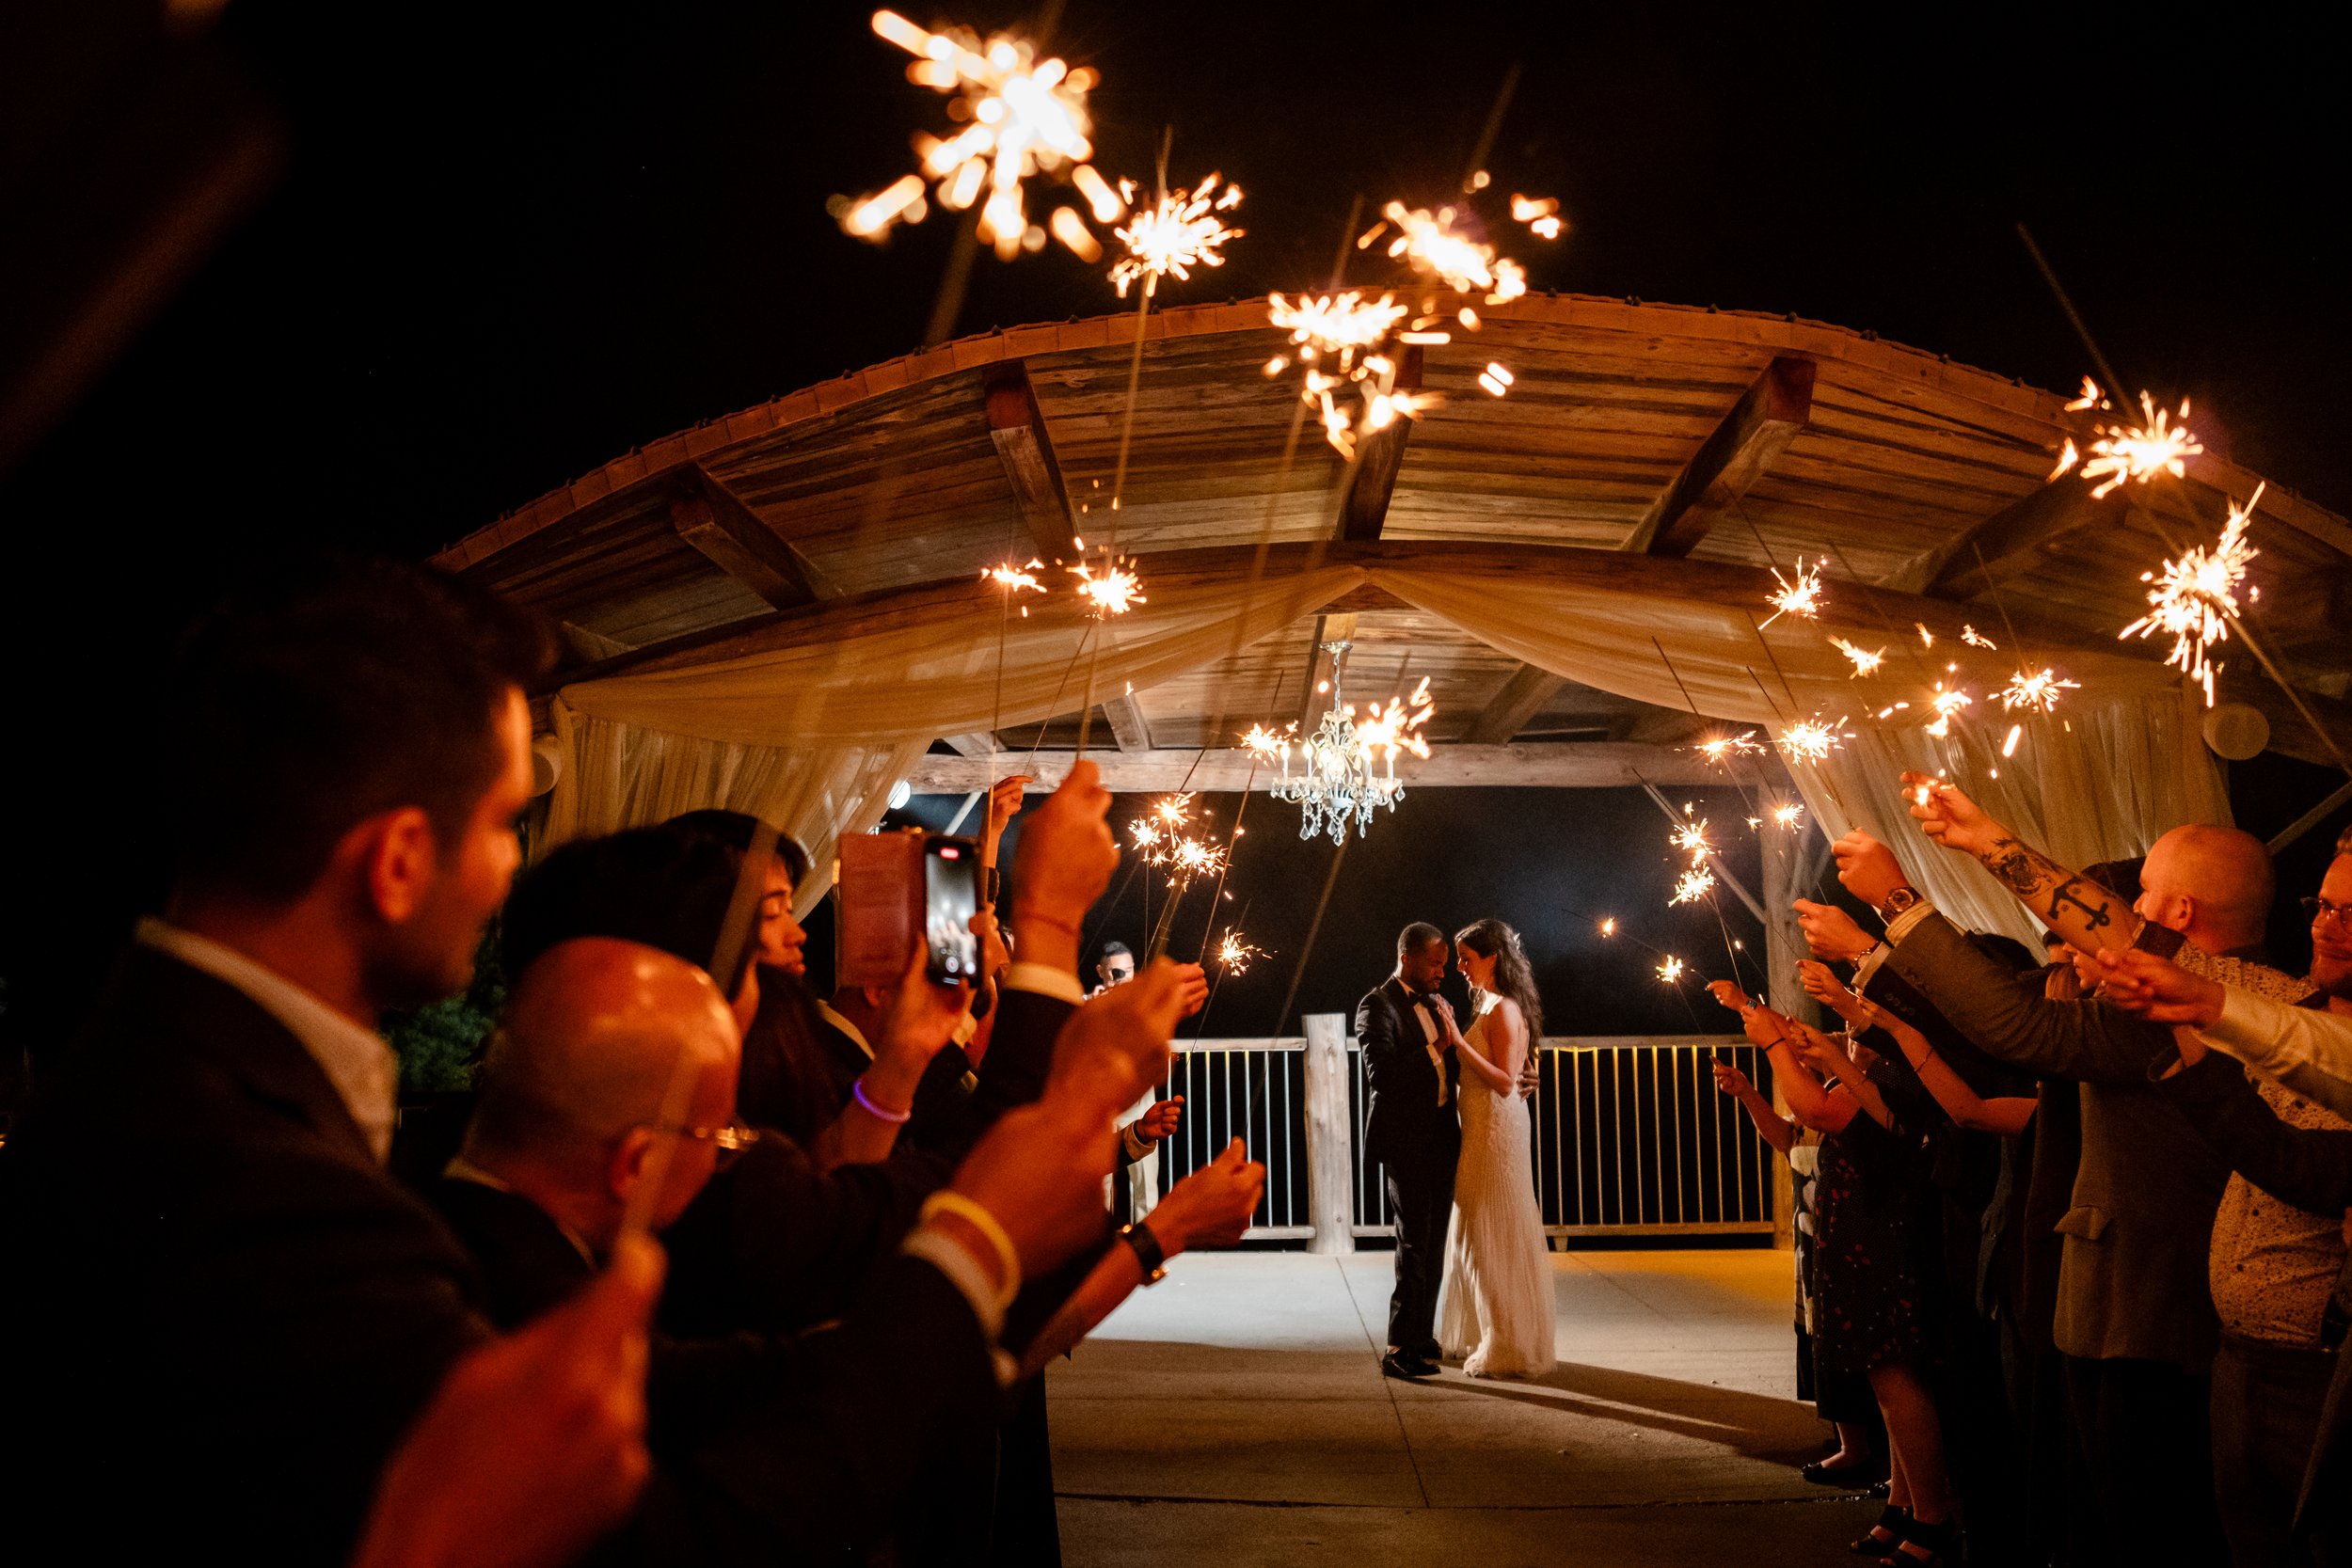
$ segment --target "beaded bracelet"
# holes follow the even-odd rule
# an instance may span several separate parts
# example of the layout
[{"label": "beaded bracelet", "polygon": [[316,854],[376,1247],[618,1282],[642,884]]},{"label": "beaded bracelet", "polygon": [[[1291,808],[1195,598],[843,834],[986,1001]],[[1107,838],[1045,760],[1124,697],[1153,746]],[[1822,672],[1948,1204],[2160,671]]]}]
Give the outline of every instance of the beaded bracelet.
[{"label": "beaded bracelet", "polygon": [[864,1088],[862,1077],[852,1084],[853,1098],[857,1104],[871,1116],[883,1122],[900,1126],[912,1119],[913,1108],[900,1112],[892,1112],[884,1109],[868,1097]]}]

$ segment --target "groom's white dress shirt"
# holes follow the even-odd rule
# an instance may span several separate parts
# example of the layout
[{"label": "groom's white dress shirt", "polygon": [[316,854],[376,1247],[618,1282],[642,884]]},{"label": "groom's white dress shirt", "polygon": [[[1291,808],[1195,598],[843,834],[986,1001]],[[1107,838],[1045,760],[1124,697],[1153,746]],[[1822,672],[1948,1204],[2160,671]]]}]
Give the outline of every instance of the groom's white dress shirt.
[{"label": "groom's white dress shirt", "polygon": [[1419,1022],[1424,1036],[1424,1047],[1436,1070],[1438,1087],[1437,1103],[1443,1107],[1448,1101],[1448,1079],[1441,1042],[1441,1033],[1433,1011],[1438,1003],[1436,993],[1415,993],[1407,990],[1411,1013]]}]

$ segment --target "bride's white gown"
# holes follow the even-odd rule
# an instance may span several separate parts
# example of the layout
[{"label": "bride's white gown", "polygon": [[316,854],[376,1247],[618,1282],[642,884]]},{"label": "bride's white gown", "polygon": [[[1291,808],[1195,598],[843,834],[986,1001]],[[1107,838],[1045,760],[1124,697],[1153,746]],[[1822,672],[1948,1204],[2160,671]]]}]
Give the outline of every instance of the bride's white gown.
[{"label": "bride's white gown", "polygon": [[[1463,1356],[1463,1371],[1473,1378],[1538,1376],[1555,1366],[1552,1275],[1533,1181],[1531,1109],[1518,1097],[1498,1097],[1473,1071],[1464,1069],[1458,1096],[1462,1138],[1441,1291],[1439,1339],[1446,1354]],[[1489,997],[1464,1037],[1481,1055],[1495,1060],[1486,1039],[1496,1000]]]}]

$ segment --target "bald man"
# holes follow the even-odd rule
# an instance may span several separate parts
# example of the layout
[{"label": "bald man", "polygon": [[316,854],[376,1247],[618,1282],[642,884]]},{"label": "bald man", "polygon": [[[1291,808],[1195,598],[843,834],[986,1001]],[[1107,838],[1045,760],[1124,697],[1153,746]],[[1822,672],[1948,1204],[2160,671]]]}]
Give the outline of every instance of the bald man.
[{"label": "bald man", "polygon": [[[851,1294],[838,1325],[806,1338],[742,1334],[700,1340],[655,1336],[647,1389],[657,1476],[623,1557],[759,1561],[863,1550],[891,1538],[909,1485],[942,1463],[984,1464],[1003,1403],[995,1335],[1020,1277],[1052,1268],[1097,1232],[1116,1099],[1159,1064],[1098,1048],[1099,1072],[1060,1077],[1044,1103],[1008,1114],[955,1174],[956,1203],[938,1210]],[[739,1028],[725,999],[703,971],[652,947],[589,937],[551,947],[519,977],[505,1025],[485,1061],[476,1119],[434,1198],[482,1265],[494,1319],[516,1323],[565,1301],[590,1282],[629,1224],[665,1227],[752,1134],[734,1121]],[[1181,1001],[1168,983],[1087,1022],[1121,1039],[1165,1038]],[[1003,1228],[1016,1257],[1007,1258],[960,1203],[975,1205]]]},{"label": "bald man", "polygon": [[[1907,981],[1986,1053],[2044,1077],[2079,1082],[2083,1144],[2070,1209],[2058,1224],[2062,1247],[2054,1332],[2090,1474],[2093,1511],[2104,1547],[2120,1559],[2220,1560],[2227,1555],[2215,1505],[2208,1382],[2223,1318],[2259,1312],[2266,1234],[2258,1226],[2230,1222],[2256,1201],[2149,1072],[2172,1046],[2169,1034],[2103,1001],[2051,1002],[2034,978],[2013,974],[1983,955],[1911,884],[1890,849],[1858,832],[1836,845],[1841,882],[1885,919],[1884,957],[1864,956]],[[2297,996],[2309,988],[2260,961],[2274,877],[2262,842],[2234,829],[2196,825],[2171,830],[2152,846],[2134,903],[2059,864],[1995,821],[1957,788],[1910,772],[1901,781],[1925,832],[1949,849],[1975,857],[2047,925],[2083,950],[2139,947],[2228,969],[2270,994]],[[1808,938],[1840,946],[1860,935],[1837,911],[1800,902]]]}]

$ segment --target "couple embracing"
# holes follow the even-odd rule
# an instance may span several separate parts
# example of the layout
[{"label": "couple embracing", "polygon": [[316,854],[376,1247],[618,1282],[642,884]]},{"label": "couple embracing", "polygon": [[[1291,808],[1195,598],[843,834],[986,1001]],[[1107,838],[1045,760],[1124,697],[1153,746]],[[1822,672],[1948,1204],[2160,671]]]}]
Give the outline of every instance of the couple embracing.
[{"label": "couple embracing", "polygon": [[[1538,1377],[1555,1365],[1553,1284],[1533,1180],[1531,1096],[1542,1013],[1518,936],[1507,924],[1486,918],[1456,936],[1461,971],[1470,984],[1475,1014],[1465,1029],[1437,989],[1450,962],[1450,944],[1438,927],[1417,922],[1399,935],[1396,971],[1359,1003],[1355,1021],[1370,1087],[1365,1128],[1365,1156],[1381,1163],[1396,1233],[1395,1275],[1383,1372],[1403,1379],[1435,1375],[1440,1354],[1462,1356],[1464,1373],[1473,1377]],[[1437,1270],[1442,1236],[1442,1292]]]}]

